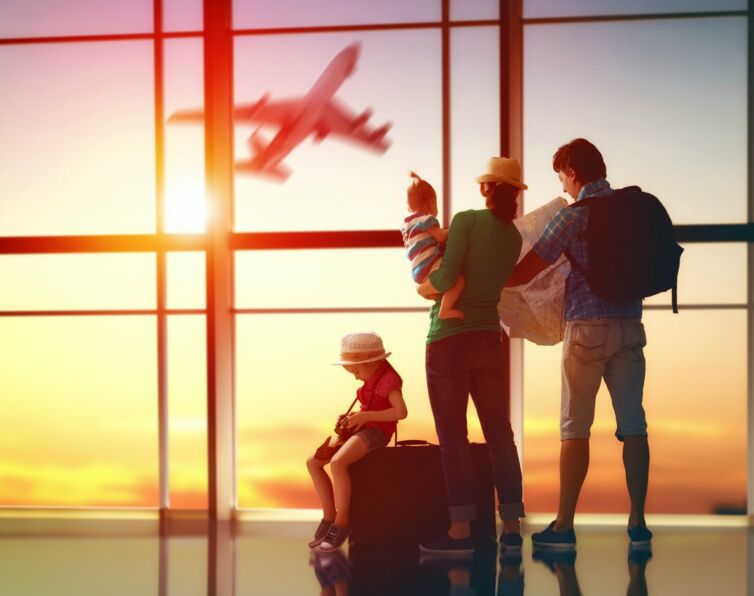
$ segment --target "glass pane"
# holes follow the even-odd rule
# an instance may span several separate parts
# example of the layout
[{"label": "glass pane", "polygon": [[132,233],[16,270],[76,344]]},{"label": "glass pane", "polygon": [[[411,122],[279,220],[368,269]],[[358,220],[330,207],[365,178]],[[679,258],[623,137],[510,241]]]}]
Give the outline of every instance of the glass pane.
[{"label": "glass pane", "polygon": [[747,10],[746,0],[633,0],[629,2],[622,0],[580,0],[576,2],[572,0],[523,0],[524,18],[572,16],[673,13],[736,10]]},{"label": "glass pane", "polygon": [[163,12],[163,27],[164,31],[198,31],[203,29],[203,4],[202,0],[162,0]]},{"label": "glass pane", "polygon": [[484,200],[474,179],[482,173],[489,157],[500,154],[500,72],[499,27],[458,28],[451,31],[451,157],[452,211],[456,213],[463,210],[484,208]]},{"label": "glass pane", "polygon": [[[234,58],[236,71],[235,94],[237,104],[248,105],[270,92],[265,118],[280,118],[293,104],[289,100],[303,97],[336,55],[353,43],[361,43],[356,72],[336,91],[333,102],[342,114],[369,116],[366,108],[373,107],[374,114],[365,131],[374,136],[387,121],[395,123],[386,135],[393,143],[381,154],[363,143],[349,142],[333,133],[319,143],[304,140],[283,159],[282,166],[291,170],[290,176],[284,183],[238,170],[235,177],[235,204],[236,230],[261,230],[398,229],[406,214],[406,192],[409,168],[414,169],[435,186],[438,196],[442,195],[442,177],[440,32],[432,30],[362,32],[321,35],[237,38]],[[237,120],[235,154],[237,162],[250,161],[249,140],[254,131],[250,123]],[[323,126],[340,127],[348,138],[352,126],[359,130],[357,121],[345,124],[333,115]],[[279,127],[263,125],[255,138],[264,145],[278,132]],[[317,109],[311,102],[308,109]]]},{"label": "glass pane", "polygon": [[470,20],[493,19],[499,18],[500,12],[500,4],[499,0],[452,0],[450,16],[451,20]]},{"label": "glass pane", "polygon": [[[530,188],[525,194],[527,211],[564,192],[552,168],[552,156],[558,147],[576,137],[586,137],[600,149],[606,161],[609,182],[616,188],[636,184],[660,198],[676,224],[745,222],[746,218],[747,22],[745,18],[717,18],[608,23],[530,26],[526,29],[524,76],[525,179]],[[700,183],[700,172],[715,173]]]},{"label": "glass pane", "polygon": [[5,91],[0,119],[0,177],[3,181],[3,192],[0,198],[0,235],[37,235],[147,233],[154,231],[155,219],[153,48],[152,42],[132,42],[5,46],[0,49],[0,80]]},{"label": "glass pane", "polygon": [[[678,279],[678,304],[745,304],[747,300],[747,246],[742,243],[728,244],[689,243],[684,245]],[[671,291],[645,299],[645,304],[671,304]]]},{"label": "glass pane", "polygon": [[64,596],[103,594],[114,596],[129,596],[135,594],[157,594],[159,582],[159,541],[157,537],[130,536],[118,539],[111,536],[89,537],[65,535],[70,530],[62,530],[59,535],[40,537],[26,535],[21,538],[15,536],[0,540],[0,557],[3,572],[0,576],[0,593],[27,596],[49,594]]},{"label": "glass pane", "polygon": [[439,0],[415,0],[411,2],[404,2],[400,0],[384,0],[378,3],[371,0],[281,0],[274,2],[265,2],[258,0],[234,0],[233,5],[234,27],[238,29],[251,28],[271,28],[382,23],[395,23],[429,21],[439,21],[441,17],[441,4]]},{"label": "glass pane", "polygon": [[207,416],[206,339],[206,317],[190,315],[168,317],[168,378],[169,430],[169,468],[170,506],[176,508],[200,509],[208,506],[207,481]]},{"label": "glass pane", "polygon": [[[429,318],[425,313],[369,314],[273,315],[239,315],[236,319],[237,362],[236,369],[237,455],[238,501],[241,508],[272,507],[319,507],[304,461],[331,432],[337,416],[345,411],[355,395],[358,383],[340,368],[331,364],[339,356],[340,338],[347,333],[360,330],[375,330],[382,336],[386,349],[392,352],[391,363],[403,378],[403,394],[409,411],[408,418],[399,423],[399,439],[423,439],[436,443],[437,439],[427,395],[424,368],[424,345]],[[482,441],[481,432],[475,415],[469,415],[470,440]]]},{"label": "glass pane", "polygon": [[205,255],[201,252],[176,252],[167,254],[167,308],[172,309],[189,309],[204,308],[206,300],[205,277]]},{"label": "glass pane", "polygon": [[0,318],[0,336],[4,338],[0,349],[0,403],[5,431],[0,436],[0,505],[62,506],[158,506],[158,483],[156,325],[154,316],[90,317],[44,317]]},{"label": "glass pane", "polygon": [[116,254],[0,255],[0,310],[73,310],[152,309],[156,308],[156,264],[154,254],[125,253]]},{"label": "glass pane", "polygon": [[242,251],[236,253],[236,308],[305,308],[328,307],[430,307],[431,303],[417,295],[405,249],[395,249]]},{"label": "glass pane", "polygon": [[[205,188],[204,124],[201,115],[204,101],[203,80],[203,43],[201,39],[179,39],[165,41],[165,115],[167,122],[165,130],[165,231],[172,233],[201,233],[205,231],[207,210]],[[197,111],[193,114],[178,114],[189,107]]]},{"label": "glass pane", "polygon": [[64,3],[57,0],[4,0],[0,5],[0,37],[29,37],[52,36],[89,35],[148,32],[153,30],[153,9],[151,0],[136,0],[129,2],[122,2],[118,0],[68,0]]},{"label": "glass pane", "polygon": [[[712,514],[727,508],[745,513],[746,489],[746,311],[687,311],[678,315],[666,312],[645,312],[647,374],[644,397],[651,453],[650,478],[647,511],[653,513],[679,513]],[[561,346],[543,347],[527,343],[525,348],[524,465],[525,498],[529,511],[556,511],[558,499],[558,479]],[[592,428],[590,468],[579,503],[579,512],[628,512],[628,503],[621,457],[621,445],[614,437],[615,419],[604,383],[598,395],[595,422]]]}]

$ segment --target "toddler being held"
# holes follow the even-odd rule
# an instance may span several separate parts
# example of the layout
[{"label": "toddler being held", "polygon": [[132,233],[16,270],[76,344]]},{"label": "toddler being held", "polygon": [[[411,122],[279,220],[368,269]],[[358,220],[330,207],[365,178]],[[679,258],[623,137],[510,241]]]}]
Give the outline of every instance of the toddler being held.
[{"label": "toddler being held", "polygon": [[[441,227],[437,218],[438,210],[435,189],[411,170],[410,174],[412,181],[407,191],[407,202],[410,215],[404,219],[401,229],[411,265],[412,277],[417,284],[421,284],[429,275],[440,267],[443,253],[443,246],[448,240],[448,230]],[[439,313],[439,319],[465,318],[463,312],[454,307],[465,286],[465,279],[459,275],[455,284],[444,293],[427,296],[427,298],[434,300],[441,298]]]}]

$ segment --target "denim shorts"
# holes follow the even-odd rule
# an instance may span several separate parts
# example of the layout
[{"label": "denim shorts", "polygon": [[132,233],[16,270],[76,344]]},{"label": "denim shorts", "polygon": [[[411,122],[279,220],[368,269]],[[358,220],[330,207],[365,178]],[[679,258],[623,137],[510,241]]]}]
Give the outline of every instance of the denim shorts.
[{"label": "denim shorts", "polygon": [[369,452],[379,448],[385,447],[388,443],[389,439],[385,435],[379,428],[373,427],[363,427],[355,433],[365,444]]},{"label": "denim shorts", "polygon": [[646,341],[645,329],[639,318],[605,318],[567,321],[562,358],[561,426],[561,440],[589,437],[594,417],[596,396],[603,378],[609,391],[616,419],[616,436],[620,441],[626,436],[647,436],[647,427],[645,414],[642,403],[646,364],[643,351]]}]

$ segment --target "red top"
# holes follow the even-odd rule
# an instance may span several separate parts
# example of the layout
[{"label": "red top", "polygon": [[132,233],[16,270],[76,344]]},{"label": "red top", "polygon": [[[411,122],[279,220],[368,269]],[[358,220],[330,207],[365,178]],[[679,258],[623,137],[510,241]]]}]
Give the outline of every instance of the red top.
[{"label": "red top", "polygon": [[[378,411],[388,409],[392,407],[388,397],[389,393],[395,390],[402,390],[402,378],[385,358],[382,364],[375,372],[357,391],[357,397],[361,405],[360,411]],[[384,433],[389,442],[397,427],[397,420],[387,421],[367,422],[364,426],[377,428]]]}]

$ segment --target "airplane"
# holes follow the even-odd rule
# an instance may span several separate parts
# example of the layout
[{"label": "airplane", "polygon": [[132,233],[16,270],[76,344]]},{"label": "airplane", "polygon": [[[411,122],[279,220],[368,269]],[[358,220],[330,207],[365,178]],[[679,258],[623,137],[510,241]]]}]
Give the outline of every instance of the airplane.
[{"label": "airplane", "polygon": [[[248,159],[236,161],[234,165],[236,170],[270,178],[282,184],[290,175],[292,171],[281,162],[292,150],[310,135],[317,144],[330,135],[354,142],[382,154],[390,147],[390,140],[385,138],[392,124],[388,122],[375,129],[367,124],[373,112],[368,106],[361,114],[355,114],[333,96],[347,78],[354,73],[360,50],[360,43],[354,43],[339,52],[304,97],[272,101],[268,92],[254,103],[237,105],[234,109],[234,121],[277,126],[279,130],[269,142],[262,136],[258,128],[250,135],[248,142],[251,154]],[[180,110],[171,115],[167,122],[175,123],[203,122],[203,110]]]}]

